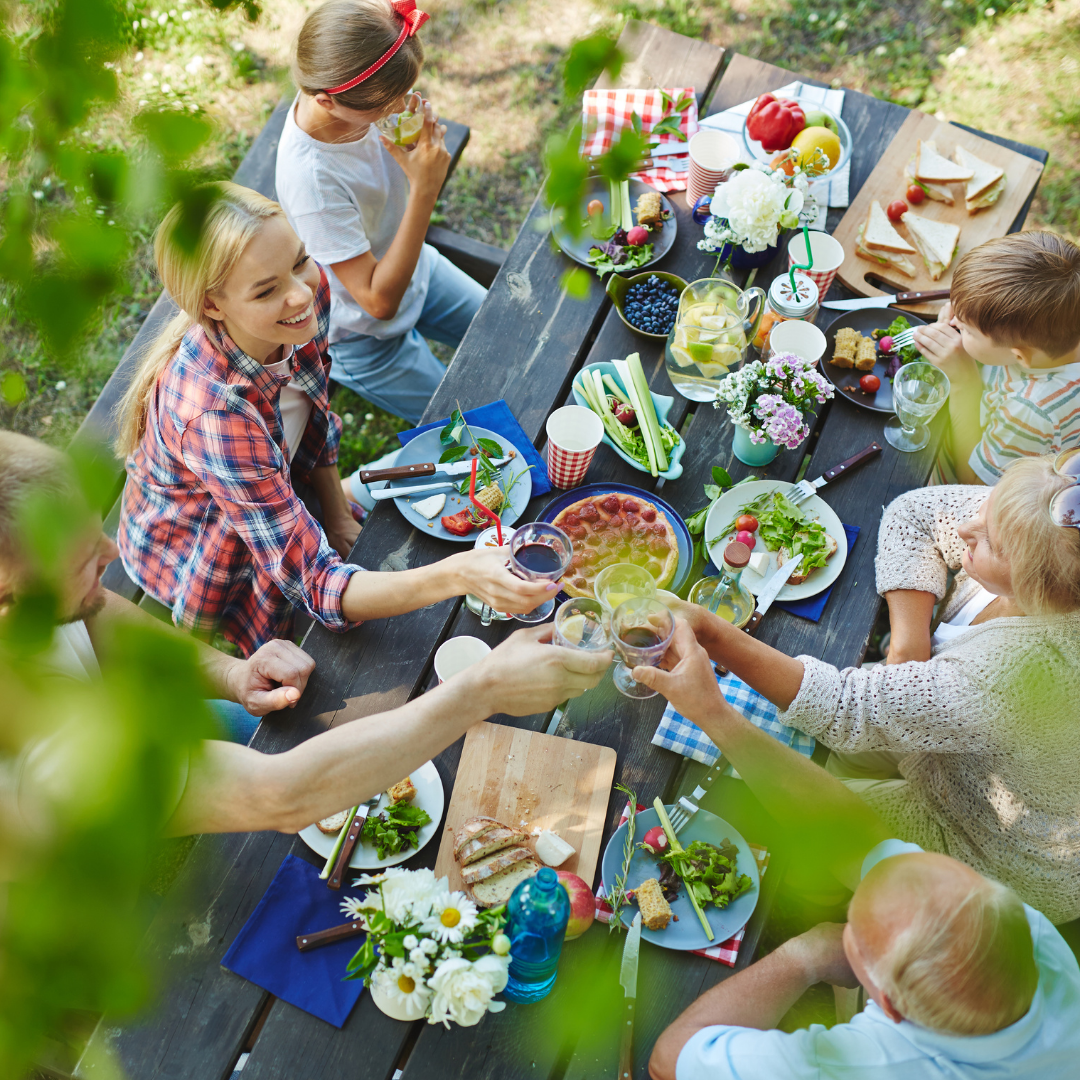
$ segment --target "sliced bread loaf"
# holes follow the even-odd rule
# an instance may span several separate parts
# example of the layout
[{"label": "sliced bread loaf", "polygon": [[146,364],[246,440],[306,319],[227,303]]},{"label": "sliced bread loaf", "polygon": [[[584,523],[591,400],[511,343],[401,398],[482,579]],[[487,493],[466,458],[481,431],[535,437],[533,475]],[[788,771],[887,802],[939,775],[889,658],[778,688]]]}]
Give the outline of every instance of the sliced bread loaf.
[{"label": "sliced bread loaf", "polygon": [[526,846],[522,845],[514,847],[501,849],[461,869],[462,880],[466,886],[471,886],[483,881],[511,867],[516,863],[526,859],[535,859],[534,853]]},{"label": "sliced bread loaf", "polygon": [[491,907],[507,902],[519,883],[535,875],[541,868],[540,862],[531,854],[474,885],[467,885],[467,890],[472,899],[481,907]]},{"label": "sliced bread loaf", "polygon": [[460,862],[460,852],[473,840],[495,829],[504,828],[501,822],[493,818],[485,816],[477,816],[466,820],[459,828],[455,836],[454,857]]},{"label": "sliced bread loaf", "polygon": [[518,845],[526,845],[528,838],[522,831],[503,826],[482,833],[467,843],[461,850],[457,857],[460,864],[464,867],[480,862],[487,856]]}]

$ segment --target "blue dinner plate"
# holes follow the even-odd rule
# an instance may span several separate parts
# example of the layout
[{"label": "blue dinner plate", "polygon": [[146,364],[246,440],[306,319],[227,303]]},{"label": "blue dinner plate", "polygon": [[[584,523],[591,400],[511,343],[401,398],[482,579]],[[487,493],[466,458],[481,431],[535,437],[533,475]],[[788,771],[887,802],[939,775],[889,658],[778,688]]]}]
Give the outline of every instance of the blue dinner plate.
[{"label": "blue dinner plate", "polygon": [[[532,487],[531,474],[521,453],[504,437],[485,428],[469,425],[474,437],[492,439],[503,447],[504,455],[514,449],[516,456],[500,470],[505,489],[515,475],[522,474],[509,491],[510,505],[500,516],[503,523],[509,526],[520,517],[531,497]],[[443,511],[430,521],[414,510],[411,504],[441,492],[431,492],[414,496],[403,495],[393,501],[405,518],[418,530],[453,542],[473,544],[478,534],[477,529],[464,536],[453,535],[442,526],[440,517],[455,515],[470,505],[468,495],[460,495],[454,486],[445,489],[447,497]],[[440,442],[440,428],[433,428],[412,439],[400,450],[394,466],[437,462],[444,450]],[[418,486],[436,481],[438,477],[425,477],[417,482]],[[393,485],[407,492],[407,487],[397,480]],[[385,481],[371,488],[386,487]],[[468,478],[460,476],[455,482]]]},{"label": "blue dinner plate", "polygon": [[679,559],[674,579],[666,588],[673,592],[678,592],[686,582],[693,565],[693,545],[689,531],[684,521],[672,507],[656,495],[626,484],[614,483],[596,483],[575,488],[557,496],[545,506],[538,519],[550,523],[564,509],[573,503],[591,496],[613,493],[625,494],[650,502],[666,515],[674,530],[677,539]]},{"label": "blue dinner plate", "polygon": [[[697,839],[719,846],[726,837],[738,851],[736,864],[738,872],[749,875],[753,882],[752,888],[722,909],[710,904],[703,909],[715,937],[710,943],[683,886],[671,906],[679,921],[672,920],[664,930],[654,931],[642,927],[642,939],[670,949],[687,951],[706,948],[725,942],[745,926],[755,909],[760,894],[760,878],[755,858],[743,837],[726,820],[700,809],[677,836],[684,848]],[[604,852],[602,863],[602,880],[605,891],[609,895],[621,870],[627,826],[626,822],[615,831]],[[661,865],[657,857],[637,848],[632,856],[627,879],[628,891],[651,878],[658,878]],[[638,845],[647,831],[660,823],[655,809],[649,808],[636,814],[635,841]],[[624,925],[629,927],[638,908],[631,901],[623,909],[621,916]],[[675,807],[667,806],[669,814]]]}]

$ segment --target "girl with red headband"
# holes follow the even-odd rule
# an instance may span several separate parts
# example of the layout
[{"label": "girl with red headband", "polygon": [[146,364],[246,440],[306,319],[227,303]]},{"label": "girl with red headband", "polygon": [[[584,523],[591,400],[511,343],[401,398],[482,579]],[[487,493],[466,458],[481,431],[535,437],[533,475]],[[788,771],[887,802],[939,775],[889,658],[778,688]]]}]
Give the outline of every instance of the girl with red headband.
[{"label": "girl with red headband", "polygon": [[412,149],[397,147],[381,136],[374,123],[388,114],[401,111],[421,69],[425,53],[416,32],[429,17],[408,0],[330,0],[308,15],[297,41],[293,77],[300,91],[288,116],[277,153],[276,186],[279,203],[312,257],[328,269],[331,289],[330,351],[333,378],[372,402],[410,421],[417,422],[445,371],[424,338],[457,346],[487,291],[424,242],[430,217],[450,163],[442,126],[428,101],[422,103],[423,127]]}]

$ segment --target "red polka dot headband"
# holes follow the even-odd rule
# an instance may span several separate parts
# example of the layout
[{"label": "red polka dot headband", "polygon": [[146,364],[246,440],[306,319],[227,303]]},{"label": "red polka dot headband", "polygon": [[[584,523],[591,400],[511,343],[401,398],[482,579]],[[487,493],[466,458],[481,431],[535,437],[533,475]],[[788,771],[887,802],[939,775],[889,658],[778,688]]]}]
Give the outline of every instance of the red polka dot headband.
[{"label": "red polka dot headband", "polygon": [[356,86],[377,72],[396,54],[407,38],[413,36],[429,18],[428,14],[417,9],[415,0],[393,0],[392,5],[395,12],[403,21],[402,29],[396,41],[381,58],[354,78],[336,87],[327,89],[327,94],[339,94]]}]

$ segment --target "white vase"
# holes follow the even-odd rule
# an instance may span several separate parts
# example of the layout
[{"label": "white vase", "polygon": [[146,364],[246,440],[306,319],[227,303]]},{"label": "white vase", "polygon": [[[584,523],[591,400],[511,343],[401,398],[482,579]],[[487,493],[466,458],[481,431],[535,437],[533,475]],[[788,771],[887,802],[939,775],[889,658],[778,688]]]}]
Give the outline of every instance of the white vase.
[{"label": "white vase", "polygon": [[385,981],[389,976],[381,974],[373,977],[369,989],[373,1002],[383,1013],[395,1020],[408,1021],[414,1021],[422,1018],[426,1015],[427,1007],[418,1003],[410,1004],[390,994],[385,987]]}]

